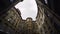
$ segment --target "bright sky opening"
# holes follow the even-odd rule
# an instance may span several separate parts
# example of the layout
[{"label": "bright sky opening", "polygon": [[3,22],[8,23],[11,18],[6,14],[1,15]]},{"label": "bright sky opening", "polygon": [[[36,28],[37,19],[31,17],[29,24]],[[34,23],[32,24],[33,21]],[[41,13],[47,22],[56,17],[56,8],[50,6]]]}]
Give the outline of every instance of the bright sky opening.
[{"label": "bright sky opening", "polygon": [[35,0],[24,0],[23,2],[19,2],[15,7],[19,9],[21,11],[21,15],[23,19],[27,19],[25,18],[30,17],[34,20],[36,20],[37,10],[37,5]]}]

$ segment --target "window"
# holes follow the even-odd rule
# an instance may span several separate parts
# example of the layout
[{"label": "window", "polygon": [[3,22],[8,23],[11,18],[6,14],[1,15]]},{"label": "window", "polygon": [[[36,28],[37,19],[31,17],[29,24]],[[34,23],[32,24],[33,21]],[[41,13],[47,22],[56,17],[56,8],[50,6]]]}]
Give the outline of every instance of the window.
[{"label": "window", "polygon": [[41,20],[42,22],[42,17]]},{"label": "window", "polygon": [[54,34],[52,30],[49,32],[52,34]]},{"label": "window", "polygon": [[47,21],[44,22],[47,24]]},{"label": "window", "polygon": [[50,29],[50,26],[48,26],[48,29]]},{"label": "window", "polygon": [[45,31],[45,34],[47,34],[47,31]]},{"label": "window", "polygon": [[43,26],[44,29],[47,29],[45,28],[47,27]]},{"label": "window", "polygon": [[42,29],[40,30],[41,32],[42,34]]}]

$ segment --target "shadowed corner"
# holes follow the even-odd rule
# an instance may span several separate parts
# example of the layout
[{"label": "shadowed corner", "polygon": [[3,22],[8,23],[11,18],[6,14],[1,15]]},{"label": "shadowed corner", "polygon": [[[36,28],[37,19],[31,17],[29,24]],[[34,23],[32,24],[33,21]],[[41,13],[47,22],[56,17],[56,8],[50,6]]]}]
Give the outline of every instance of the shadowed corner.
[{"label": "shadowed corner", "polygon": [[8,34],[6,32],[0,31],[0,34]]}]

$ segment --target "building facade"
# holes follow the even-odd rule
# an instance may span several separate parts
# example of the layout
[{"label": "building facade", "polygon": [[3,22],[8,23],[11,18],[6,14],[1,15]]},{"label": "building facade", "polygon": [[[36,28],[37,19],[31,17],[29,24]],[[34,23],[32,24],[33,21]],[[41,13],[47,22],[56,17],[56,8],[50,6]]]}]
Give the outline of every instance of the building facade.
[{"label": "building facade", "polygon": [[24,34],[38,34],[38,26],[35,20],[34,22],[31,17],[28,17],[25,22],[24,29],[22,30],[25,30]]},{"label": "building facade", "polygon": [[[54,15],[57,15],[53,12],[51,11],[53,10],[51,10],[43,4],[38,0],[36,0],[36,1],[38,8],[38,13],[36,19],[36,21],[39,27],[40,26],[39,28],[38,26],[39,30],[40,34],[59,34],[60,29],[58,27],[60,27],[59,22],[60,24],[60,20],[57,18],[55,17],[59,17]],[[57,26],[57,25],[58,25],[59,26]]]},{"label": "building facade", "polygon": [[38,33],[38,29],[37,26],[38,28],[36,21],[33,21],[31,17],[28,17],[25,21],[23,18],[19,26],[20,31],[19,29],[19,34],[37,34]]},{"label": "building facade", "polygon": [[[10,10],[5,12],[2,14],[0,14],[0,34],[4,33],[5,34],[59,34],[60,32],[60,20],[58,16],[53,12],[51,11],[53,10],[51,10],[43,4],[40,2],[40,1],[40,0],[37,0],[36,1],[38,8],[38,12],[36,17],[36,21],[33,21],[31,17],[28,17],[26,20],[22,19],[21,15],[21,11],[20,13],[19,9],[17,9],[14,7],[10,9]],[[41,1],[43,1],[44,2],[43,0],[42,0]]]},{"label": "building facade", "polygon": [[3,33],[1,32],[8,34],[38,34],[38,26],[35,20],[34,22],[31,17],[28,17],[26,20],[22,19],[20,11],[14,7],[12,8],[8,11],[5,13],[1,15],[0,20],[1,24],[0,22],[0,32]]},{"label": "building facade", "polygon": [[22,17],[21,19],[20,13],[17,13],[20,11],[16,11],[18,10],[14,7],[12,8],[3,15],[1,15],[0,20],[1,23],[0,24],[3,24],[1,25],[0,26],[0,30],[5,31],[3,32],[8,32],[8,34],[15,34],[16,31],[19,30],[18,25],[19,27],[19,22],[20,24]]}]

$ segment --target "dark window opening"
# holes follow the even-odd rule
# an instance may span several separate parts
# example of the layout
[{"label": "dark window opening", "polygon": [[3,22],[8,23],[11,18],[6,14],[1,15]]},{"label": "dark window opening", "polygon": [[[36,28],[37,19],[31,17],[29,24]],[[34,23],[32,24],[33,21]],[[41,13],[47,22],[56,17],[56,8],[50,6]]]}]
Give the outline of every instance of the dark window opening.
[{"label": "dark window opening", "polygon": [[43,26],[44,29],[47,29],[45,28],[47,27]]},{"label": "dark window opening", "polygon": [[50,29],[50,26],[48,26],[48,29]]},{"label": "dark window opening", "polygon": [[41,34],[43,33],[43,30],[42,29],[40,30]]},{"label": "dark window opening", "polygon": [[54,34],[52,30],[49,32],[52,34]]},{"label": "dark window opening", "polygon": [[47,31],[45,31],[45,34],[47,34]]}]

